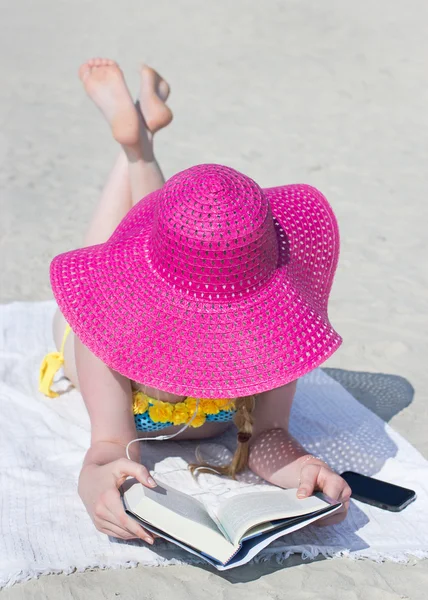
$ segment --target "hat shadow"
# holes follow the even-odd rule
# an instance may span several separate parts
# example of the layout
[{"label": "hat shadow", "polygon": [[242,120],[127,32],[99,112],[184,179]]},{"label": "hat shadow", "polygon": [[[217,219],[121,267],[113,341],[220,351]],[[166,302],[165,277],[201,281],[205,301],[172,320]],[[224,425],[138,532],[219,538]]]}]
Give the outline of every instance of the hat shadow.
[{"label": "hat shadow", "polygon": [[339,383],[357,400],[367,408],[373,412],[384,421],[388,422],[397,414],[410,405],[414,397],[414,389],[408,380],[401,376],[388,374],[352,371],[336,368],[322,368],[324,372]]}]

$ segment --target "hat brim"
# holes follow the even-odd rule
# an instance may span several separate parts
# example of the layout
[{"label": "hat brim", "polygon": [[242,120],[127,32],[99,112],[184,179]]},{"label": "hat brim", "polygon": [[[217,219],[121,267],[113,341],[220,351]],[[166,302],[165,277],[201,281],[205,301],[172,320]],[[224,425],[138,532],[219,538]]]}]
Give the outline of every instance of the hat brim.
[{"label": "hat brim", "polygon": [[271,205],[282,257],[273,276],[266,286],[251,295],[228,302],[195,298],[190,291],[174,288],[172,279],[166,280],[151,267],[147,247],[152,228],[158,192],[149,195],[132,209],[106,243],[73,251],[57,256],[51,263],[51,284],[60,310],[78,338],[109,367],[132,380],[175,394],[210,398],[243,396],[273,389],[294,380],[320,365],[337,350],[342,340],[330,324],[327,313],[327,303],[338,258],[339,238],[336,220],[328,203],[322,194],[310,186],[291,185],[263,190]]}]

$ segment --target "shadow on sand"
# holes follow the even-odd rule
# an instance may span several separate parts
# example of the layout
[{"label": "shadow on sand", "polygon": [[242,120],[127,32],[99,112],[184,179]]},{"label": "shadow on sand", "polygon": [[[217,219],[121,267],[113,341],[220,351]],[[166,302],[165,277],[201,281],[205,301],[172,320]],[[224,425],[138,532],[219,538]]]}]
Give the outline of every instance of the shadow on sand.
[{"label": "shadow on sand", "polygon": [[377,373],[357,372],[333,368],[324,368],[323,371],[343,386],[352,396],[386,422],[388,422],[397,414],[412,403],[414,395],[414,388],[406,379],[401,376]]}]

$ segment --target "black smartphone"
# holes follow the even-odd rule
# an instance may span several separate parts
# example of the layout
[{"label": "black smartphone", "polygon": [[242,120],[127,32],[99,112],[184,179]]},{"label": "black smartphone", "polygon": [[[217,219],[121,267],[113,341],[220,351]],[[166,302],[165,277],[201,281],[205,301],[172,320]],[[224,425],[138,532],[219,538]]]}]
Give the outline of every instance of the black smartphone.
[{"label": "black smartphone", "polygon": [[367,476],[350,471],[346,471],[340,475],[348,484],[352,490],[352,498],[380,508],[396,512],[403,510],[409,504],[416,499],[416,493],[412,490],[392,484]]}]

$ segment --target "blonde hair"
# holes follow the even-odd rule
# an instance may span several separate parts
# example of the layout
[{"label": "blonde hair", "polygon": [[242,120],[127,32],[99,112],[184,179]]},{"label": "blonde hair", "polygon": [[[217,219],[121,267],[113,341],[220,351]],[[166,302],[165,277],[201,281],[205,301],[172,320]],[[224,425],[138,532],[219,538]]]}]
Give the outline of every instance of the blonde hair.
[{"label": "blonde hair", "polygon": [[255,396],[246,396],[235,399],[236,412],[234,418],[234,422],[238,430],[237,440],[238,439],[236,451],[229,465],[219,466],[210,465],[206,463],[188,465],[193,475],[196,470],[202,472],[211,472],[215,471],[222,475],[226,475],[235,479],[237,474],[246,468],[248,464],[250,439],[252,434],[253,426],[253,413],[255,406]]}]

